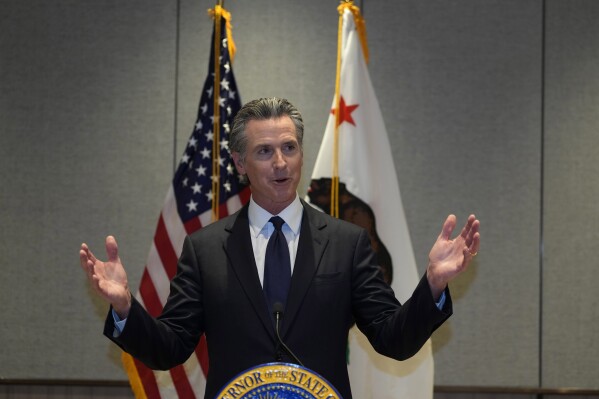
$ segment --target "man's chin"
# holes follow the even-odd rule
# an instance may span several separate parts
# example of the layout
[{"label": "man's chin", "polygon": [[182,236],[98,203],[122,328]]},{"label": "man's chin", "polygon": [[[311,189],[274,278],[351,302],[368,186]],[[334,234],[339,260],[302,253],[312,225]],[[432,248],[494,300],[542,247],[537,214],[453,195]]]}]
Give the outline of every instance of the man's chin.
[{"label": "man's chin", "polygon": [[272,189],[279,195],[283,195],[286,193],[296,193],[298,184],[292,179],[286,179],[282,181],[273,181],[271,184]]},{"label": "man's chin", "polygon": [[295,198],[297,193],[296,192],[295,188],[290,187],[285,189],[274,190],[274,191],[271,198],[272,198],[273,202],[282,203],[288,202],[292,202]]},{"label": "man's chin", "polygon": [[280,193],[280,192],[275,196],[273,197],[274,201],[272,202],[283,203],[288,203],[292,202],[295,198],[296,197],[296,193],[294,190],[293,192],[289,191],[289,192]]}]

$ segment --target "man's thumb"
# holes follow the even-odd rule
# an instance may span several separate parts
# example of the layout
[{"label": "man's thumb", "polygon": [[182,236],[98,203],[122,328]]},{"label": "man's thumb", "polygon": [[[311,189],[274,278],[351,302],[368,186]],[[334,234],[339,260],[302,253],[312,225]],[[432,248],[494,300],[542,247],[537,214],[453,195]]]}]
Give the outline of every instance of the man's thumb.
[{"label": "man's thumb", "polygon": [[108,261],[111,262],[116,262],[119,260],[118,253],[118,246],[116,240],[113,236],[107,236],[106,239],[106,252],[108,257]]}]

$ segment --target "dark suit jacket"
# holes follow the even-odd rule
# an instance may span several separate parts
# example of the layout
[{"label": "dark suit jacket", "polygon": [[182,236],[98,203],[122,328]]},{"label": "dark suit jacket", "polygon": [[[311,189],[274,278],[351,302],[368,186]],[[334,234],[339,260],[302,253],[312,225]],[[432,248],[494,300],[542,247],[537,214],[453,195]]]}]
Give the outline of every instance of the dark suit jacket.
[{"label": "dark suit jacket", "polygon": [[[351,395],[346,362],[348,331],[354,321],[378,352],[399,360],[408,358],[417,352],[434,331],[451,313],[451,298],[446,290],[447,300],[442,312],[436,307],[426,277],[422,279],[410,299],[402,306],[396,299],[392,290],[383,280],[366,232],[357,226],[331,217],[304,204],[301,231],[289,295],[281,327],[282,339],[306,366],[320,374],[336,387],[343,398],[350,399]],[[134,299],[124,332],[117,337],[113,337],[114,324],[110,312],[106,322],[105,334],[127,352],[154,369],[168,369],[185,361],[194,350],[202,333],[206,334],[210,362],[205,398],[212,399],[221,388],[239,373],[255,365],[276,361],[278,350],[274,327],[260,283],[253,255],[246,206],[236,214],[205,227],[185,239],[176,277],[172,280],[170,296],[161,316],[154,320]],[[293,362],[283,354],[282,361]]]}]

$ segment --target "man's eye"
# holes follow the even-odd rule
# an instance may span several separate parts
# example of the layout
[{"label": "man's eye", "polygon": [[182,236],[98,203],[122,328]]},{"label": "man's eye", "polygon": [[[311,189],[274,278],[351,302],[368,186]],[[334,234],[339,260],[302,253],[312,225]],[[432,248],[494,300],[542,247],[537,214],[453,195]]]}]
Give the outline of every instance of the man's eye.
[{"label": "man's eye", "polygon": [[270,148],[265,147],[258,149],[258,154],[263,155],[269,154],[270,152]]},{"label": "man's eye", "polygon": [[295,150],[296,148],[297,147],[293,144],[288,144],[284,146],[284,150],[287,152],[290,152]]}]

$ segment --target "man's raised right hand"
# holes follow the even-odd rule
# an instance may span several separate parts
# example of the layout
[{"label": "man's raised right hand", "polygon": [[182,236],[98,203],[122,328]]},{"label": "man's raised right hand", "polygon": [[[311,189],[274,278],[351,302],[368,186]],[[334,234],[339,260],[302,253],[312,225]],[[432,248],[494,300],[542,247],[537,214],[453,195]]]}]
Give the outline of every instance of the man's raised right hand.
[{"label": "man's raised right hand", "polygon": [[96,291],[107,301],[111,304],[114,310],[121,319],[127,318],[131,305],[131,294],[128,287],[127,275],[118,255],[118,248],[116,240],[113,236],[106,237],[106,252],[109,259],[105,262],[98,260],[84,242],[81,246],[80,253],[80,263],[81,267],[86,273],[90,282]]}]

